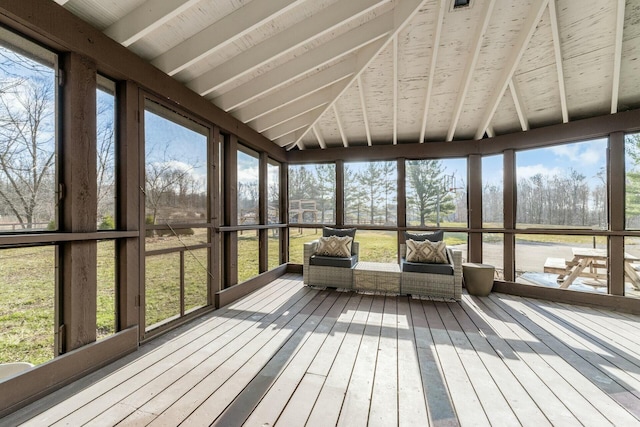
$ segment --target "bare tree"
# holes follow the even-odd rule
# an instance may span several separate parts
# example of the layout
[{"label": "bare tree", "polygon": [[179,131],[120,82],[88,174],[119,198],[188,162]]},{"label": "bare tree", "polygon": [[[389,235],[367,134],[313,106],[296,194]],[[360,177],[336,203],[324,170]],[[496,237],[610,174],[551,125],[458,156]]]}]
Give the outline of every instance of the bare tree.
[{"label": "bare tree", "polygon": [[168,156],[166,148],[162,160],[147,162],[145,172],[145,191],[147,212],[150,211],[151,223],[156,224],[160,208],[178,205],[177,200],[170,201],[173,199],[179,199],[181,189],[185,189],[190,187],[189,180],[193,178],[192,174],[198,165],[185,163],[184,161],[178,161]]},{"label": "bare tree", "polygon": [[[40,76],[23,80],[0,97],[0,199],[24,229],[33,229],[36,222],[48,222],[53,214],[52,210],[54,202],[54,184],[53,169],[55,157],[54,130],[54,92],[52,80]],[[52,203],[47,206],[46,198]]]},{"label": "bare tree", "polygon": [[115,146],[114,115],[113,104],[99,99],[98,103],[97,114],[97,187],[98,218],[108,213],[113,203],[115,194],[115,163]]}]

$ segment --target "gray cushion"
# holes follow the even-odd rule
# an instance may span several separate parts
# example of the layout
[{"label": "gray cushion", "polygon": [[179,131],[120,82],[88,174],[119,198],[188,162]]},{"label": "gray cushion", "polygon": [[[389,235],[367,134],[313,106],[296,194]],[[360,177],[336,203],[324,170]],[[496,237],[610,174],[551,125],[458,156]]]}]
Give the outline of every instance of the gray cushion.
[{"label": "gray cushion", "polygon": [[310,258],[309,263],[310,265],[321,266],[339,267],[350,268],[354,267],[358,260],[358,255],[353,255],[347,258],[312,255]]},{"label": "gray cushion", "polygon": [[[340,237],[349,236],[355,241],[356,228],[339,229],[327,227],[323,227],[323,237],[336,236]],[[353,245],[352,246],[351,254],[355,256],[355,249]]]},{"label": "gray cushion", "polygon": [[415,233],[405,232],[405,241],[410,239],[416,241],[423,241],[428,240],[433,242],[442,241],[444,233],[443,229],[432,233],[428,233],[420,234]]},{"label": "gray cushion", "polygon": [[427,273],[435,274],[450,275],[454,275],[454,270],[453,265],[449,264],[436,264],[426,263],[408,262],[403,258],[401,261],[401,270],[404,272]]}]

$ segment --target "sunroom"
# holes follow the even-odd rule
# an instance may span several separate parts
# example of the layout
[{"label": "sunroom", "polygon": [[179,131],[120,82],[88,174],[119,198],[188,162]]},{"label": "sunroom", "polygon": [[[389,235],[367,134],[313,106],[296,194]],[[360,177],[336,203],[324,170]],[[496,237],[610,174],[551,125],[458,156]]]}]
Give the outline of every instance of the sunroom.
[{"label": "sunroom", "polygon": [[[0,425],[214,424],[219,425],[467,425],[564,424],[633,425],[640,421],[640,210],[640,4],[626,0],[469,0],[246,0],[7,0],[0,4],[0,410]],[[492,294],[480,297],[465,290],[457,301],[386,289],[346,290],[340,285],[306,286],[304,245],[320,239],[327,229],[355,229],[359,264],[399,267],[408,235],[443,232],[443,243],[469,264],[493,267]]]}]

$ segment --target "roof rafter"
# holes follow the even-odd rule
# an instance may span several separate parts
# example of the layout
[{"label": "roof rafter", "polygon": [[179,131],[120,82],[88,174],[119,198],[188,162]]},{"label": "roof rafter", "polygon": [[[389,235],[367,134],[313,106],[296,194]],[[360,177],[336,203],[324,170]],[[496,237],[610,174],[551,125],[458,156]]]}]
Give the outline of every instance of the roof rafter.
[{"label": "roof rafter", "polygon": [[529,130],[529,126],[527,117],[522,106],[521,99],[520,95],[515,83],[512,78],[509,83],[509,87],[510,91],[516,110],[521,126],[522,130],[525,131]]},{"label": "roof rafter", "polygon": [[240,77],[260,66],[333,30],[348,21],[354,19],[379,6],[384,0],[365,0],[356,2],[352,1],[341,2],[339,7],[333,5],[294,25],[237,55],[220,65],[206,72],[189,82],[187,86],[203,96]]},{"label": "roof rafter", "polygon": [[335,102],[333,105],[333,112],[335,117],[339,132],[340,133],[344,148],[349,146],[347,137],[342,125],[337,109],[336,104]]},{"label": "roof rafter", "polygon": [[394,145],[397,145],[398,127],[398,38],[397,33],[393,38],[393,108],[393,133],[392,140]]},{"label": "roof rafter", "polygon": [[315,136],[318,141],[319,145],[322,149],[327,148],[326,143],[320,131],[317,126],[318,125],[313,125],[312,128],[313,132]]},{"label": "roof rafter", "polygon": [[434,80],[441,34],[442,34],[442,29],[444,18],[444,13],[446,9],[446,4],[447,0],[440,0],[438,4],[438,8],[436,28],[434,37],[429,72],[427,86],[427,90],[425,98],[425,102],[423,108],[423,116],[420,136],[418,141],[421,143],[425,142],[426,127],[430,105],[433,85]]},{"label": "roof rafter", "polygon": [[[392,12],[393,16],[393,29],[382,41],[381,47],[370,55],[366,54],[361,51],[358,55],[362,62],[351,81],[357,80],[360,88],[362,88],[360,76],[367,67],[387,45],[406,25],[417,13],[426,0],[406,0],[397,3]],[[312,124],[315,125],[320,118],[336,101],[344,92],[344,89],[330,105],[326,107],[324,111],[320,113]],[[304,146],[301,141],[305,134],[309,132],[309,126],[297,142],[298,147]],[[361,93],[361,103],[363,100],[362,91]],[[367,143],[371,144],[370,139]]]},{"label": "roof rafter", "polygon": [[496,0],[489,0],[485,5],[483,22],[477,29],[474,39],[476,42],[470,60],[467,61],[464,73],[462,89],[458,93],[457,99],[447,135],[446,141],[452,141],[454,137],[456,128],[464,106],[473,75],[482,46],[485,34],[487,30],[488,26]]},{"label": "roof rafter", "polygon": [[491,121],[508,85],[511,80],[529,42],[538,24],[545,9],[550,0],[536,0],[533,4],[516,42],[511,55],[507,60],[501,77],[498,83],[494,89],[490,100],[487,104],[488,108],[485,113],[474,139],[481,139],[483,136]]},{"label": "roof rafter", "polygon": [[[262,98],[240,108],[232,114],[245,123],[270,113],[289,104],[316,92],[330,88],[331,93],[339,94],[343,87],[340,83],[342,80],[344,85],[348,84],[344,80],[351,76],[357,62],[355,57],[352,57],[314,74],[312,79],[308,78],[295,83],[274,93],[267,97]],[[336,86],[341,87],[338,92],[334,91]]]},{"label": "roof rafter", "polygon": [[328,63],[370,44],[381,38],[392,29],[392,17],[390,12],[370,21],[365,24],[339,36],[334,39],[271,70],[213,99],[214,103],[224,110],[229,111],[239,107],[265,93],[272,91],[285,84]]},{"label": "roof rafter", "polygon": [[611,107],[611,114],[617,113],[618,107],[620,76],[622,53],[622,47],[624,23],[625,11],[625,0],[618,0],[617,3],[615,37],[614,65],[613,70],[612,92]]},{"label": "roof rafter", "polygon": [[170,75],[174,75],[201,60],[219,48],[229,44],[265,23],[289,11],[304,0],[270,0],[266,2],[251,2],[245,6],[241,7],[208,27],[153,59],[150,63]]},{"label": "roof rafter", "polygon": [[315,92],[311,95],[300,98],[286,105],[247,123],[250,126],[260,132],[267,130],[298,115],[309,111],[325,104],[331,101],[331,87]]},{"label": "roof rafter", "polygon": [[104,33],[119,43],[125,46],[129,46],[148,34],[166,23],[198,2],[200,0],[165,0],[160,2],[152,0],[148,0],[131,12],[107,28]]},{"label": "roof rafter", "polygon": [[316,109],[303,114],[299,115],[268,130],[262,133],[271,140],[277,139],[308,126],[313,120],[317,112]]},{"label": "roof rafter", "polygon": [[563,62],[561,49],[557,13],[554,0],[549,2],[549,10],[555,58],[560,96],[563,123],[567,123],[569,119],[568,114],[568,108],[567,103],[563,69]]},{"label": "roof rafter", "polygon": [[358,88],[359,92],[359,96],[361,107],[363,114],[363,120],[365,128],[368,146],[372,146],[372,142],[370,128],[366,108],[366,104],[364,94],[364,90],[362,80],[360,75],[358,73],[357,80]]}]

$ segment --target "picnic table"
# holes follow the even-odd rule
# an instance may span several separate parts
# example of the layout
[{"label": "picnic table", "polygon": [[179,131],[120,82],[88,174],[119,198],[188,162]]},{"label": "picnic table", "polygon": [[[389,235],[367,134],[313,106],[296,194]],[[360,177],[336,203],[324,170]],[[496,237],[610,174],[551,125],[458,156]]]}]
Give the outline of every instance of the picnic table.
[{"label": "picnic table", "polygon": [[[547,258],[544,267],[544,272],[549,273],[558,274],[558,282],[561,282],[560,288],[567,288],[579,277],[583,277],[592,278],[598,280],[607,280],[607,270],[608,254],[606,249],[590,248],[572,248],[573,258],[570,262],[560,258]],[[633,265],[640,261],[638,257],[625,253],[624,268],[626,277],[636,289],[640,290],[640,276],[635,268],[636,266],[640,267],[640,264]]]}]

